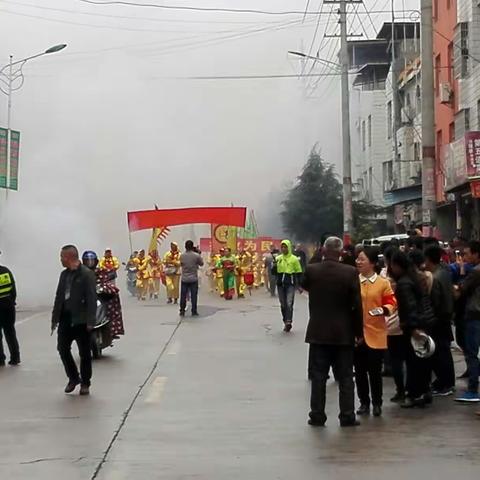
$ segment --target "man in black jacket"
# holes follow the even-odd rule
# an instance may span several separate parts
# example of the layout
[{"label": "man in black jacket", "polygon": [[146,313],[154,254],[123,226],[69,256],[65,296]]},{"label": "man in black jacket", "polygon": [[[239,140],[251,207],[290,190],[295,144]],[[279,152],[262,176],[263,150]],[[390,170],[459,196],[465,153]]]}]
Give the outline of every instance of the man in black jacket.
[{"label": "man in black jacket", "polygon": [[[72,245],[67,245],[61,249],[61,262],[65,269],[61,274],[57,290],[52,316],[52,332],[58,325],[58,340],[57,347],[69,381],[65,389],[65,393],[72,393],[78,384],[81,384],[80,395],[88,395],[89,391],[92,372],[91,345],[91,332],[96,322],[97,297],[96,292],[96,281],[94,272],[81,264],[77,248]],[[77,344],[81,361],[80,374],[71,352],[71,346],[74,340]]]},{"label": "man in black jacket", "polygon": [[354,426],[359,425],[355,418],[354,403],[353,362],[355,345],[363,336],[363,320],[359,276],[354,267],[340,263],[339,260],[344,243],[337,237],[330,237],[324,243],[324,262],[307,265],[302,287],[309,292],[309,304],[310,318],[306,334],[306,343],[310,344],[311,356],[310,373],[312,382],[311,389],[311,407],[309,424],[313,426],[323,426],[327,418],[325,413],[326,391],[326,384],[330,368],[333,367],[334,375],[339,384],[340,406],[340,413],[339,417],[341,426]]},{"label": "man in black jacket", "polygon": [[431,367],[436,377],[432,385],[434,396],[447,396],[453,394],[455,390],[455,375],[454,364],[450,347],[453,340],[452,324],[454,312],[454,291],[450,273],[441,263],[443,251],[441,247],[437,245],[431,245],[424,251],[426,269],[432,273],[433,277],[433,283],[430,297],[436,320],[431,332],[436,346],[434,355],[431,360]]},{"label": "man in black jacket", "polygon": [[0,266],[0,367],[5,365],[6,358],[3,347],[2,331],[10,352],[10,365],[16,365],[20,364],[20,355],[19,346],[16,334],[15,325],[16,310],[15,308],[17,295],[15,281],[13,275],[9,269],[4,266]]}]

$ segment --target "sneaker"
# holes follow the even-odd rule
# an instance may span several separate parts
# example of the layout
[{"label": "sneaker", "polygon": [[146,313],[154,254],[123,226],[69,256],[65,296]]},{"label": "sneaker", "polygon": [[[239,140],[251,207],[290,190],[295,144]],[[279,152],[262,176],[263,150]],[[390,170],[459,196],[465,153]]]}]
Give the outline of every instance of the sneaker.
[{"label": "sneaker", "polygon": [[369,415],[370,413],[370,407],[367,405],[361,405],[357,411],[357,415]]},{"label": "sneaker", "polygon": [[197,312],[192,312],[192,317],[198,317],[199,315],[199,313]]},{"label": "sneaker", "polygon": [[480,402],[480,398],[477,392],[472,392],[466,391],[465,393],[455,399],[455,401],[463,403],[476,403]]},{"label": "sneaker", "polygon": [[326,422],[325,421],[323,422],[317,420],[309,419],[307,424],[313,427],[324,427]]},{"label": "sneaker", "polygon": [[406,397],[403,403],[400,404],[401,408],[407,409],[416,408],[416,407],[421,408],[425,408],[425,401],[423,397],[415,398]]},{"label": "sneaker", "polygon": [[354,427],[359,426],[361,425],[359,421],[357,420],[350,420],[348,421],[340,421],[340,426],[343,427]]},{"label": "sneaker", "polygon": [[439,389],[435,389],[432,391],[432,395],[436,397],[444,397],[452,395],[455,393],[455,387],[446,387],[448,388]]},{"label": "sneaker", "polygon": [[8,364],[11,366],[16,366],[20,364],[21,363],[20,359],[13,359],[8,362]]},{"label": "sneaker", "polygon": [[380,417],[382,414],[382,407],[377,405],[375,406],[373,406],[373,416],[376,417]]},{"label": "sneaker", "polygon": [[82,384],[80,390],[80,395],[82,396],[86,396],[90,394],[90,389],[89,385],[86,385]]},{"label": "sneaker", "polygon": [[181,316],[179,317],[185,317],[185,311],[180,311],[179,315]]},{"label": "sneaker", "polygon": [[78,381],[69,381],[67,385],[64,390],[65,393],[72,393],[80,382]]},{"label": "sneaker", "polygon": [[403,403],[405,400],[405,395],[400,393],[396,393],[390,400],[390,402],[395,403]]}]

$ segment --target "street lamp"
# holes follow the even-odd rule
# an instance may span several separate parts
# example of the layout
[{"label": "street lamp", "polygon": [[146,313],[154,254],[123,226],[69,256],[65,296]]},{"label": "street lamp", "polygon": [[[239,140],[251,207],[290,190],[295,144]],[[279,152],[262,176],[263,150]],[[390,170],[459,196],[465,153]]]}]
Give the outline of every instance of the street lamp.
[{"label": "street lamp", "polygon": [[7,193],[10,186],[10,165],[11,143],[11,120],[12,98],[13,92],[17,91],[23,86],[25,78],[23,72],[23,67],[27,61],[46,55],[59,52],[68,46],[65,44],[59,44],[49,48],[43,52],[25,58],[14,62],[13,59],[13,55],[10,55],[10,59],[9,63],[0,69],[0,91],[7,95],[8,100],[7,121],[7,162],[6,189]]},{"label": "street lamp", "polygon": [[294,51],[288,51],[288,54],[300,57],[304,59],[309,59],[325,64],[330,67],[333,66],[338,69],[342,66],[341,65],[337,63],[329,61],[330,60],[323,59],[317,56],[313,56],[305,54],[305,53]]}]

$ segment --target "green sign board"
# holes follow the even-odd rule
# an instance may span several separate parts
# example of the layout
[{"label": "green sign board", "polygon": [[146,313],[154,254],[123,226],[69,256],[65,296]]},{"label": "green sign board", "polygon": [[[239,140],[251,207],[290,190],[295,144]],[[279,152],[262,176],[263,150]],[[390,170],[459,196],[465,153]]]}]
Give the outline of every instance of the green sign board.
[{"label": "green sign board", "polygon": [[18,171],[19,159],[20,137],[20,132],[11,130],[10,149],[10,176],[9,189],[14,190],[18,190]]},{"label": "green sign board", "polygon": [[7,188],[13,190],[18,190],[18,174],[19,156],[20,136],[20,132],[11,130],[10,149],[10,157],[9,161],[10,175],[10,179],[8,187],[7,187],[8,165],[7,166],[8,158],[8,130],[4,128],[0,128],[0,188]]},{"label": "green sign board", "polygon": [[7,145],[8,133],[7,129],[0,128],[0,188],[7,188]]}]

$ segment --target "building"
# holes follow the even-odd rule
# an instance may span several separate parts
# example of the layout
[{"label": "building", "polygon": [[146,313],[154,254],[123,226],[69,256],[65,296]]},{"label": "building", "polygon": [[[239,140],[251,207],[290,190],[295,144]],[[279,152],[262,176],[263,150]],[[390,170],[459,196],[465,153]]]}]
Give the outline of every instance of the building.
[{"label": "building", "polygon": [[393,24],[385,22],[377,37],[387,41],[388,53],[392,60],[387,78],[385,97],[385,108],[387,119],[387,134],[388,152],[383,164],[383,176],[384,198],[387,209],[387,219],[389,230],[397,233],[404,232],[422,223],[421,208],[422,189],[421,184],[422,169],[421,164],[421,74],[420,49],[420,24],[416,22],[401,22]]},{"label": "building", "polygon": [[[457,222],[457,209],[456,196],[447,189],[447,182],[449,187],[455,183],[452,178],[446,179],[446,171],[451,171],[448,159],[451,155],[449,145],[455,141],[455,119],[458,108],[458,82],[454,70],[454,42],[457,23],[457,4],[455,0],[443,2],[434,2],[433,19],[434,78],[435,86],[435,116],[436,154],[435,158],[437,218],[438,235],[445,239],[453,237],[457,229],[461,227]],[[461,201],[457,206],[460,210]]]},{"label": "building", "polygon": [[[448,2],[444,5],[436,5],[434,12],[435,29],[434,42],[436,55],[435,60],[435,83],[437,100],[436,111],[437,151],[437,198],[440,202],[437,215],[441,235],[445,238],[449,238],[457,231],[467,238],[480,238],[480,104],[480,2],[476,0],[459,0]],[[446,133],[448,120],[448,133]],[[443,179],[443,192],[441,183]]]},{"label": "building", "polygon": [[387,43],[383,40],[362,40],[348,42],[350,61],[350,69],[355,70],[350,90],[351,147],[353,190],[354,200],[363,201],[379,207],[384,206],[382,174],[382,166],[389,150],[386,143],[387,125],[385,107],[385,98],[386,80],[390,65],[386,47]]}]

